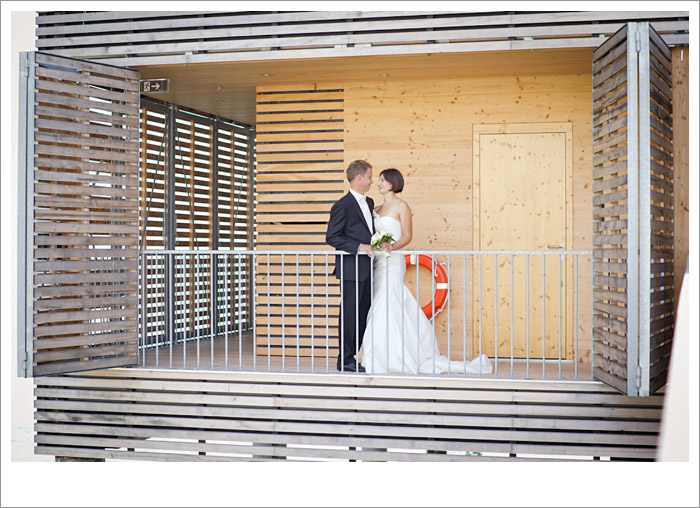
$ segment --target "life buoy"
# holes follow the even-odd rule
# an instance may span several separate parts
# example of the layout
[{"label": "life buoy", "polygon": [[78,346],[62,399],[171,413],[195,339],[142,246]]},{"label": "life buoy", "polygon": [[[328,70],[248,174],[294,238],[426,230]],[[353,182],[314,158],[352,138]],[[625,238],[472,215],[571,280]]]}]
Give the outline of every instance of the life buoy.
[{"label": "life buoy", "polygon": [[436,283],[436,291],[433,300],[423,307],[422,309],[427,318],[430,319],[441,311],[447,299],[449,286],[447,274],[443,266],[431,257],[427,255],[420,254],[416,255],[406,254],[405,259],[406,267],[412,266],[416,265],[416,260],[420,266],[425,267],[431,271]]}]

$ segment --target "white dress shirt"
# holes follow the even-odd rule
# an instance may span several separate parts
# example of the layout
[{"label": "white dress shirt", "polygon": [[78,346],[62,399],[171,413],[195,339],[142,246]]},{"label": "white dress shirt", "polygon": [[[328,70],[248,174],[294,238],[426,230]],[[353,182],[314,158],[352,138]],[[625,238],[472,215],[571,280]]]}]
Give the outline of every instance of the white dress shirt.
[{"label": "white dress shirt", "polygon": [[366,196],[357,192],[352,189],[350,189],[351,194],[356,198],[361,209],[366,222],[369,229],[370,233],[372,232],[372,214],[370,210],[366,200]]}]

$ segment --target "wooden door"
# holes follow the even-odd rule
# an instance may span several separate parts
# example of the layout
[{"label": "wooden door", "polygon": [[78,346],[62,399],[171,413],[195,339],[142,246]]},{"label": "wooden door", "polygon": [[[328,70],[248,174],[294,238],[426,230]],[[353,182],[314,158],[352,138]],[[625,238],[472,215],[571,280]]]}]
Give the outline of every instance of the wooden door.
[{"label": "wooden door", "polygon": [[[566,249],[570,244],[571,143],[572,135],[571,123],[559,124],[533,124],[483,125],[474,127],[474,178],[475,214],[474,241],[475,249],[485,251],[554,251]],[[537,254],[519,255],[485,255],[474,259],[474,355],[481,351],[492,357],[539,358],[565,358],[571,355],[571,343],[567,315],[572,296],[568,294],[567,273],[571,262],[562,256]]]}]

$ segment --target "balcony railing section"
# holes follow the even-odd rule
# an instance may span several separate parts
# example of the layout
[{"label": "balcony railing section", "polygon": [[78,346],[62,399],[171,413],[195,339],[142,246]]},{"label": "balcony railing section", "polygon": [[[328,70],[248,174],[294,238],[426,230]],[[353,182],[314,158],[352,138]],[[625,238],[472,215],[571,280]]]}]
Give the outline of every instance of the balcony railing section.
[{"label": "balcony railing section", "polygon": [[[254,371],[336,373],[339,339],[338,315],[343,312],[340,295],[344,284],[332,274],[336,257],[348,254],[331,251],[181,250],[145,250],[140,252],[140,367]],[[390,255],[405,257],[404,283],[425,315],[434,334],[433,359],[440,355],[450,360],[450,365],[466,364],[484,353],[489,358],[489,368],[474,370],[435,368],[435,361],[418,375],[432,375],[550,379],[590,379],[592,375],[590,356],[592,337],[591,251],[396,251]],[[386,330],[380,321],[410,309],[399,301],[374,317],[376,329]],[[394,281],[374,279],[373,271],[370,282],[376,291]],[[368,331],[368,340],[388,346],[387,339]],[[404,370],[372,373],[385,375],[410,375]],[[363,348],[358,344],[355,355],[362,361]],[[401,334],[401,343],[415,343]]]}]

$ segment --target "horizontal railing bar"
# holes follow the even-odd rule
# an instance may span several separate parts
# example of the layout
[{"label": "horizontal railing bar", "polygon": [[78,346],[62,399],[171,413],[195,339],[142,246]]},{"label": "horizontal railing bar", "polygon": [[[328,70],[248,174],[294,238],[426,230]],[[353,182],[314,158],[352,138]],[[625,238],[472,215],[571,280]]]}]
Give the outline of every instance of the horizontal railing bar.
[{"label": "horizontal railing bar", "polygon": [[[206,250],[139,250],[139,255],[161,255],[182,254],[186,255],[201,254],[210,254],[223,255],[227,254],[248,255],[283,255],[295,254],[304,255],[356,255],[342,251],[332,251],[326,250],[320,251],[304,250]],[[497,251],[489,250],[397,250],[391,252],[400,255],[428,254],[451,255],[528,255],[592,255],[593,250],[501,250]]]}]

